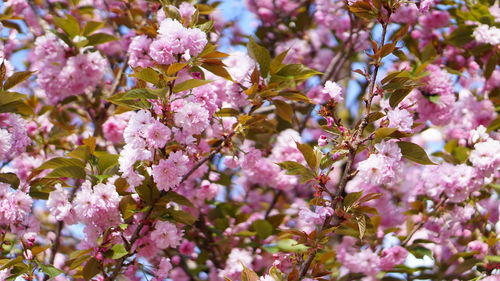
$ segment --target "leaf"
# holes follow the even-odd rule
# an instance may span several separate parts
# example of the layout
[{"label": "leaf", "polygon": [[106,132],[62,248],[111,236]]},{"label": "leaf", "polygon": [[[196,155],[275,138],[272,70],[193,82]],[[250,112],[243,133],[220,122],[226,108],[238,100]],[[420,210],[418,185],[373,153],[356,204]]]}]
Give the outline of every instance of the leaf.
[{"label": "leaf", "polygon": [[500,263],[500,255],[493,256],[489,255],[485,257],[486,260],[490,262],[496,263]]},{"label": "leaf", "polygon": [[172,63],[168,68],[166,73],[168,74],[166,75],[173,75],[181,70],[189,64],[183,63]]},{"label": "leaf", "polygon": [[348,208],[349,207],[350,207],[360,199],[363,193],[362,191],[358,192],[355,192],[347,194],[343,201],[343,206]]},{"label": "leaf", "polygon": [[59,275],[63,273],[64,272],[60,270],[51,265],[39,264],[40,267],[43,272],[47,274],[50,278],[54,278]]},{"label": "leaf", "polygon": [[83,269],[83,276],[85,279],[86,280],[90,280],[96,275],[99,273],[99,263],[97,259],[93,258],[91,258],[85,265]]},{"label": "leaf", "polygon": [[85,26],[83,32],[83,36],[87,36],[91,34],[104,26],[105,24],[104,22],[88,21]]},{"label": "leaf", "polygon": [[241,274],[241,280],[244,281],[259,281],[259,278],[257,274],[252,270],[248,268],[244,265],[243,266],[243,270]]},{"label": "leaf", "polygon": [[403,156],[409,160],[410,160],[417,163],[425,165],[436,165],[436,163],[432,162],[429,158],[425,150],[418,145],[410,142],[399,141],[397,143],[401,150]]},{"label": "leaf", "polygon": [[296,141],[296,145],[298,150],[301,152],[309,167],[314,171],[318,169],[320,159],[317,158],[317,155],[314,150],[310,145],[306,144],[302,144]]},{"label": "leaf", "polygon": [[280,70],[283,65],[284,64],[282,64],[287,55],[289,51],[289,49],[287,49],[287,50],[281,53],[272,60],[270,66],[270,70],[271,74],[275,74],[276,72]]},{"label": "leaf", "polygon": [[88,248],[90,249],[78,250],[74,251],[70,253],[69,258],[70,260],[78,258],[86,254],[90,253],[93,249],[92,248]]},{"label": "leaf", "polygon": [[362,239],[366,231],[366,219],[364,215],[362,216],[356,217],[357,222],[359,230],[359,238]]},{"label": "leaf", "polygon": [[203,63],[201,66],[201,67],[218,76],[230,81],[234,81],[233,79],[227,70],[224,66],[219,64]]},{"label": "leaf", "polygon": [[176,222],[188,225],[191,225],[198,219],[186,211],[176,210],[171,209],[166,216],[162,216],[162,219],[172,219]]},{"label": "leaf", "polygon": [[105,43],[113,41],[118,39],[114,36],[106,33],[96,33],[92,35],[91,35],[87,38],[88,40],[88,45],[94,46]]},{"label": "leaf", "polygon": [[396,89],[395,91],[390,94],[389,101],[390,106],[393,108],[397,107],[397,106],[412,90],[412,88],[402,88],[400,89]]},{"label": "leaf", "polygon": [[173,91],[175,93],[176,93],[189,90],[212,82],[212,80],[188,79],[190,80],[187,80],[174,86]]},{"label": "leaf", "polygon": [[12,188],[16,189],[19,187],[20,181],[16,174],[12,173],[0,173],[0,182],[6,183],[11,185]]},{"label": "leaf", "polygon": [[103,151],[98,151],[94,152],[95,157],[96,156],[97,160],[97,164],[100,174],[104,174],[106,170],[118,164],[118,160],[119,156],[118,154],[111,154],[107,152]]},{"label": "leaf", "polygon": [[290,252],[295,252],[302,253],[307,251],[308,247],[302,244],[299,244],[296,240],[292,239],[284,239],[277,242],[277,247],[283,251]]},{"label": "leaf", "polygon": [[249,42],[247,44],[247,48],[249,56],[251,57],[258,63],[260,68],[260,72],[263,78],[267,77],[269,73],[271,61],[271,59],[269,51],[265,48],[261,46],[256,43],[255,42],[253,38],[250,38]]},{"label": "leaf", "polygon": [[53,20],[56,26],[60,28],[68,35],[72,38],[80,34],[80,29],[78,21],[71,15],[67,13],[66,18],[57,17],[53,17]]},{"label": "leaf", "polygon": [[2,59],[2,63],[0,65],[0,85],[2,85],[4,80],[5,80],[6,74],[6,70],[5,61],[6,60]]},{"label": "leaf", "polygon": [[168,200],[168,202],[174,202],[178,204],[194,208],[194,206],[190,200],[182,195],[171,190],[167,192],[162,198]]},{"label": "leaf", "polygon": [[319,75],[322,74],[322,73],[305,66],[306,65],[298,64],[288,64],[279,70],[279,71],[275,74],[280,76],[289,77],[287,76],[293,77],[298,80],[304,80],[315,75]]},{"label": "leaf", "polygon": [[30,71],[22,71],[20,72],[16,72],[6,80],[3,86],[3,90],[7,90],[21,83],[29,78],[34,72]]},{"label": "leaf", "polygon": [[81,145],[72,151],[66,154],[66,156],[79,159],[86,162],[90,157],[90,150],[88,146],[86,145]]},{"label": "leaf", "polygon": [[70,178],[81,179],[85,179],[86,175],[84,168],[83,168],[79,166],[67,166],[63,167],[60,167],[55,169],[46,176],[45,178]]},{"label": "leaf", "polygon": [[144,68],[134,72],[134,73],[128,76],[133,77],[134,77],[144,81],[147,82],[151,83],[155,85],[158,85],[160,80],[160,75],[158,72],[151,68]]},{"label": "leaf", "polygon": [[301,180],[301,183],[304,183],[315,178],[315,174],[312,171],[301,164],[293,161],[283,161],[285,162],[277,163],[277,165],[286,170],[286,174],[289,175],[296,175],[300,176]]},{"label": "leaf", "polygon": [[37,168],[35,170],[55,169],[57,168],[70,166],[85,167],[85,163],[84,163],[80,160],[74,158],[56,157],[51,159],[50,159],[41,165]]},{"label": "leaf", "polygon": [[262,240],[266,238],[272,234],[273,232],[273,226],[266,220],[258,219],[260,220],[257,220],[252,223],[252,227],[257,233],[258,237]]},{"label": "leaf", "polygon": [[16,258],[12,259],[1,267],[0,266],[0,270],[2,270],[8,268],[17,264],[23,262],[24,259],[23,256],[17,256]]},{"label": "leaf", "polygon": [[128,252],[123,244],[116,244],[111,248],[112,254],[111,258],[116,260],[121,258],[127,255],[128,253]]},{"label": "leaf", "polygon": [[239,111],[235,109],[231,108],[223,108],[221,109],[215,113],[215,116],[222,117],[228,117],[237,116],[239,113]]},{"label": "leaf", "polygon": [[432,95],[428,97],[428,100],[433,103],[439,105],[440,103],[440,96],[438,95]]},{"label": "leaf", "polygon": [[385,138],[389,136],[398,130],[396,129],[398,128],[392,128],[382,127],[384,128],[379,128],[374,132],[377,139],[381,139]]},{"label": "leaf", "polygon": [[378,111],[377,112],[373,112],[369,114],[367,119],[368,123],[371,123],[381,118],[385,117],[385,114],[381,113],[383,112]]},{"label": "leaf", "polygon": [[274,100],[272,101],[276,108],[276,114],[281,118],[286,121],[290,123],[292,123],[292,121],[293,109],[291,105],[283,101],[279,100]]},{"label": "leaf", "polygon": [[140,198],[147,203],[150,203],[160,195],[159,191],[156,187],[145,182],[144,183],[136,187],[135,189]]},{"label": "leaf", "polygon": [[277,267],[273,265],[270,269],[269,271],[269,275],[276,281],[280,281],[284,280],[284,276],[283,272],[280,271]]},{"label": "leaf", "polygon": [[472,36],[475,26],[465,25],[460,25],[451,33],[447,39],[447,40],[450,44],[458,46],[462,46],[469,42],[473,40],[473,36]]}]

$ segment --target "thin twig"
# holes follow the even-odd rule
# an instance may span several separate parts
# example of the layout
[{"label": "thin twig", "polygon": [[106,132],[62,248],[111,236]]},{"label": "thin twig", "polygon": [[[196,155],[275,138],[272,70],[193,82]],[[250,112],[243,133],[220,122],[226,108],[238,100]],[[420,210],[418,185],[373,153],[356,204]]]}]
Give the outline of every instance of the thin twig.
[{"label": "thin twig", "polygon": [[[360,126],[356,129],[352,139],[353,143],[349,149],[349,155],[341,178],[337,189],[336,196],[333,200],[337,199],[345,192],[345,188],[349,179],[351,178],[351,170],[360,142],[355,139],[357,135],[362,135],[364,129],[368,123],[368,117],[370,110],[372,101],[375,94],[375,85],[380,64],[376,64],[370,83],[369,97],[366,103],[366,113],[362,119]],[[315,248],[302,265],[299,272],[299,280],[305,277],[316,255],[318,248]],[[330,222],[335,218],[335,226],[338,226],[344,220],[335,214],[326,218],[318,233],[320,233],[324,230],[330,227]],[[383,29],[381,42],[381,46],[383,46],[385,42],[385,38],[387,30],[387,23],[383,22],[382,25]],[[342,203],[338,199],[337,204]]]},{"label": "thin twig", "polygon": [[275,192],[273,199],[271,203],[266,211],[265,216],[264,214],[264,219],[267,219],[272,210],[276,204],[279,198],[283,193],[283,191],[281,190],[277,190],[279,191]]},{"label": "thin twig", "polygon": [[[220,143],[214,151],[213,151],[206,157],[199,162],[187,173],[183,176],[179,185],[183,183],[199,168],[205,163],[214,157],[218,153],[219,153],[231,138],[235,135],[235,130],[228,135],[222,139]],[[158,197],[153,201],[151,208],[147,212],[143,218],[141,223],[137,227],[130,239],[126,245],[128,245],[127,250],[131,251],[130,250],[139,237],[141,231],[145,225],[145,222],[149,217],[153,211],[155,204],[167,193],[163,190]],[[120,261],[111,275],[107,280],[114,281],[120,272],[126,259],[135,253],[129,253],[120,259]]]},{"label": "thin twig", "polygon": [[[406,246],[410,241],[414,234],[423,227],[426,221],[427,220],[421,220],[412,229],[405,239],[401,242],[401,246]],[[434,208],[434,209],[431,213],[431,214],[435,214],[439,209],[447,200],[447,198],[446,197],[442,197],[440,201],[438,203]]]}]

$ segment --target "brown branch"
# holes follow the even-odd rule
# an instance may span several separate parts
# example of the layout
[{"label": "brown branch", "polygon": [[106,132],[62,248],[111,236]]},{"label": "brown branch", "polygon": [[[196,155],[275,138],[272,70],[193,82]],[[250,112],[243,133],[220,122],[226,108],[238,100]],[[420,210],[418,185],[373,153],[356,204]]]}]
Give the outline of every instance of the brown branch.
[{"label": "brown branch", "polygon": [[[352,145],[350,142],[349,155],[336,192],[336,198],[331,198],[335,200],[340,197],[344,193],[347,183],[351,177],[351,170],[360,142],[355,139],[357,135],[362,135],[364,130],[368,123],[368,116],[371,109],[371,105],[373,98],[375,95],[375,85],[380,65],[378,62],[375,66],[373,74],[370,83],[369,97],[365,104],[366,106],[366,112],[359,126],[355,131],[352,140]],[[318,248],[315,248],[302,265],[299,272],[299,280],[305,277],[316,255]],[[326,218],[318,233],[320,233],[324,230],[330,227],[330,223],[334,218],[334,225],[337,226],[344,220],[335,214]],[[387,24],[385,21],[381,24],[383,28],[380,49],[384,45],[387,29]],[[341,204],[341,201],[337,199],[337,204]]]},{"label": "brown branch", "polygon": [[[422,220],[416,225],[415,225],[405,239],[401,242],[401,246],[403,247],[407,245],[410,241],[414,234],[423,227],[426,222],[426,220]],[[434,208],[434,209],[431,213],[431,214],[435,214],[444,203],[446,203],[447,199],[446,197],[442,197],[440,201],[438,203]]]},{"label": "brown branch", "polygon": [[264,218],[265,219],[267,219],[272,210],[276,204],[279,198],[283,193],[283,191],[281,190],[277,190],[279,191],[275,192],[273,199],[265,213]]},{"label": "brown branch", "polygon": [[[179,185],[183,183],[199,168],[205,163],[214,157],[218,153],[222,150],[222,149],[236,133],[235,130],[228,135],[223,138],[217,148],[213,151],[206,157],[199,162],[187,173],[183,176],[179,184]],[[145,222],[149,217],[153,211],[155,204],[167,193],[164,191],[162,191],[159,197],[155,199],[151,205],[151,208],[147,212],[141,222],[137,227],[130,239],[126,244],[128,252],[139,237],[141,231],[145,225]],[[130,257],[135,254],[134,251],[133,253],[129,253],[120,259],[120,261],[115,269],[111,275],[107,280],[114,281],[120,272],[126,259]]]}]

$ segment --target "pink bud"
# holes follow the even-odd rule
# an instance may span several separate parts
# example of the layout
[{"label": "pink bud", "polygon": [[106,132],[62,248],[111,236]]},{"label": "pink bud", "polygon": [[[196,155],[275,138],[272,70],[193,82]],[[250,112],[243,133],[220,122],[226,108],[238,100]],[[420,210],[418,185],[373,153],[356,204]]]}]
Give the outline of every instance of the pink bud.
[{"label": "pink bud", "polygon": [[333,121],[334,121],[332,117],[326,117],[327,125],[328,127],[332,127],[333,125]]},{"label": "pink bud", "polygon": [[324,146],[328,144],[328,140],[326,136],[325,135],[321,135],[318,140],[318,145],[320,146]]}]

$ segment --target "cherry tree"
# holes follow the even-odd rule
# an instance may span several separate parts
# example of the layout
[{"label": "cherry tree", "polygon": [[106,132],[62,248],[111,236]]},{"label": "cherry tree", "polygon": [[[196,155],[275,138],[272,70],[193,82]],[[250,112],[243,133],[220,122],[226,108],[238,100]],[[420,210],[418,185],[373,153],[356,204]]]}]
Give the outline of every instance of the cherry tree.
[{"label": "cherry tree", "polygon": [[499,280],[500,142],[498,110],[500,103],[500,5],[493,0],[462,1],[454,0],[246,0],[244,9],[254,17],[256,31],[249,33],[237,16],[228,20],[219,1],[139,0],[6,0],[0,8],[0,280],[243,280],[247,281],[346,280]]}]

